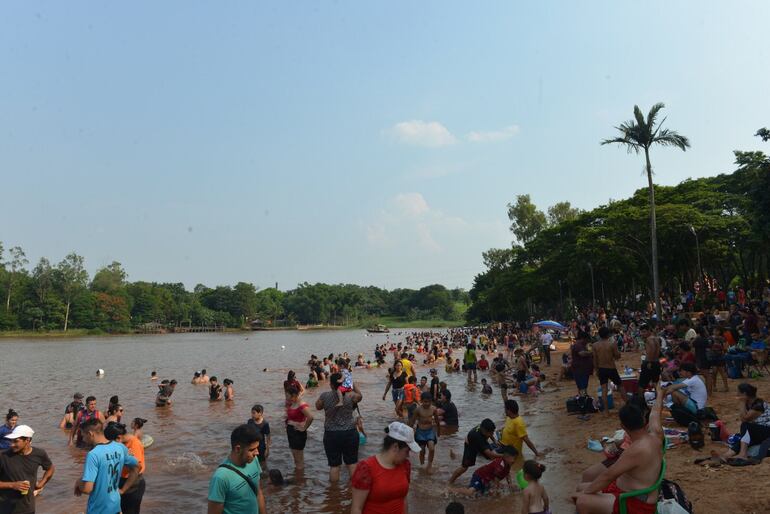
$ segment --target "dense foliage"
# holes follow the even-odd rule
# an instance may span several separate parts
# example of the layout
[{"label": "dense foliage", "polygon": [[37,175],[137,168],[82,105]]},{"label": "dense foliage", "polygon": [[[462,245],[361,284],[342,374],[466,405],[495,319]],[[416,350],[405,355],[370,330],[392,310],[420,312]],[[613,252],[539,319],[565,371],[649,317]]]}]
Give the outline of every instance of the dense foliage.
[{"label": "dense foliage", "polygon": [[[571,306],[595,303],[630,306],[644,306],[652,296],[648,189],[639,189],[631,198],[610,203],[592,210],[550,220],[531,204],[528,195],[520,195],[508,211],[516,241],[511,248],[488,250],[483,256],[487,270],[477,276],[470,292],[472,303],[465,316],[471,321],[491,321],[550,315],[560,317],[571,310]],[[767,279],[770,254],[770,158],[762,152],[735,151],[737,168],[733,173],[685,181],[674,187],[655,186],[661,291],[668,296],[695,289],[706,282],[723,287],[740,285],[748,289],[758,289]],[[756,134],[766,141],[769,134],[761,130]]]},{"label": "dense foliage", "polygon": [[0,330],[59,330],[71,328],[91,329],[112,332],[125,332],[147,324],[159,324],[165,326],[215,326],[240,327],[259,319],[266,325],[321,324],[347,325],[361,323],[378,316],[395,316],[409,320],[424,319],[455,319],[459,316],[455,308],[456,303],[469,303],[468,293],[460,289],[449,290],[442,285],[431,285],[418,290],[400,289],[389,291],[375,287],[364,287],[353,285],[301,284],[295,289],[285,292],[272,288],[259,290],[252,284],[240,282],[235,285],[210,288],[199,283],[191,293],[180,283],[128,282],[126,273],[118,261],[98,270],[90,281],[82,257],[73,253],[66,256],[60,263],[53,265],[45,257],[30,270],[24,251],[18,246],[5,251],[0,241],[0,293],[3,301],[0,305]]}]

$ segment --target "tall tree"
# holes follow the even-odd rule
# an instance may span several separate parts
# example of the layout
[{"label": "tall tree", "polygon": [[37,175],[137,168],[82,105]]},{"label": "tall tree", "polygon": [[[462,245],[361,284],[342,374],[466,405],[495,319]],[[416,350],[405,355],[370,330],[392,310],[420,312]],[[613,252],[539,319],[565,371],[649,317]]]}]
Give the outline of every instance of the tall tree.
[{"label": "tall tree", "polygon": [[580,209],[572,207],[570,201],[562,201],[564,202],[559,202],[548,208],[547,214],[549,226],[554,226],[566,221],[570,221],[575,219],[581,213]]},{"label": "tall tree", "polygon": [[70,308],[73,297],[77,291],[85,287],[88,281],[88,274],[84,268],[84,261],[83,257],[78,255],[73,252],[67,255],[57,266],[57,272],[64,302],[66,306],[63,330],[66,332],[68,328]]},{"label": "tall tree", "polygon": [[649,194],[650,224],[653,282],[653,297],[655,302],[657,318],[661,319],[659,272],[658,267],[658,252],[654,185],[652,177],[653,172],[650,157],[650,150],[653,145],[673,146],[685,151],[690,145],[688,138],[672,130],[662,128],[665,118],[657,122],[657,116],[664,107],[664,103],[657,103],[649,110],[646,120],[639,106],[634,106],[634,119],[624,122],[615,128],[621,133],[620,137],[602,140],[601,144],[619,144],[625,146],[629,153],[633,151],[637,154],[644,151]]},{"label": "tall tree", "polygon": [[12,288],[17,272],[30,262],[26,258],[25,253],[21,247],[17,246],[10,248],[9,253],[11,259],[8,264],[9,268],[9,272],[7,288],[6,311],[10,311],[10,304]]},{"label": "tall tree", "polygon": [[544,213],[538,209],[532,202],[529,194],[517,195],[515,204],[508,204],[508,216],[511,222],[511,230],[521,244],[525,245],[534,239],[537,235],[546,225],[546,217]]}]

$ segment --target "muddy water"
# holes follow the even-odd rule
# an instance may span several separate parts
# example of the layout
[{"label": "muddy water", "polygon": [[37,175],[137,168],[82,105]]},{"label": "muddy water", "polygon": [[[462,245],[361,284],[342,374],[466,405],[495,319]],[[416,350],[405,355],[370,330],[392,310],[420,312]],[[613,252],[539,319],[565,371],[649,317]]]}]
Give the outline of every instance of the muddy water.
[{"label": "muddy water", "polygon": [[[99,410],[105,410],[109,396],[118,394],[128,419],[139,416],[149,420],[144,431],[155,438],[155,444],[147,450],[146,491],[141,512],[165,514],[205,512],[208,481],[212,472],[229,452],[229,431],[249,417],[252,404],[263,403],[273,434],[273,445],[268,464],[292,478],[293,468],[283,425],[283,384],[287,369],[295,369],[301,381],[307,378],[305,365],[311,353],[321,356],[346,351],[354,357],[361,352],[371,359],[374,345],[385,340],[385,335],[369,335],[362,331],[335,332],[260,332],[240,334],[197,334],[57,340],[8,340],[0,342],[1,411],[13,408],[20,413],[20,423],[31,425],[36,432],[33,444],[47,450],[56,467],[56,474],[37,501],[37,513],[73,514],[85,511],[85,499],[72,496],[72,488],[82,469],[85,452],[66,446],[66,433],[57,428],[64,409],[75,391],[97,397]],[[486,416],[501,425],[504,415],[499,392],[486,399],[458,373],[446,376],[441,368],[438,376],[447,382],[460,414],[460,433],[439,439],[434,474],[428,475],[420,470],[416,455],[409,500],[410,512],[441,513],[448,502],[445,483],[461,457],[464,434]],[[330,487],[326,479],[327,467],[322,445],[323,412],[318,412],[311,428],[305,453],[306,467],[304,477],[296,477],[296,483],[280,489],[264,486],[269,512],[303,512],[336,513],[349,511],[350,496],[345,487]],[[540,450],[550,448],[544,461],[549,468],[542,481],[551,494],[554,512],[570,511],[565,499],[574,480],[559,474],[558,421],[542,397],[520,402],[533,440]],[[386,371],[378,369],[353,372],[364,396],[361,407],[370,441],[360,449],[362,458],[376,452],[384,427],[393,419],[392,402],[382,400]],[[189,384],[193,372],[205,367],[210,375],[234,380],[235,402],[208,402],[207,387]],[[466,512],[503,513],[518,508],[518,494],[466,501]],[[155,385],[148,379],[153,369],[163,378],[179,380],[171,409],[154,408]],[[312,404],[319,393],[317,389],[305,397]],[[470,480],[470,469],[457,483],[464,485]],[[94,377],[97,368],[106,370],[103,378]]]}]

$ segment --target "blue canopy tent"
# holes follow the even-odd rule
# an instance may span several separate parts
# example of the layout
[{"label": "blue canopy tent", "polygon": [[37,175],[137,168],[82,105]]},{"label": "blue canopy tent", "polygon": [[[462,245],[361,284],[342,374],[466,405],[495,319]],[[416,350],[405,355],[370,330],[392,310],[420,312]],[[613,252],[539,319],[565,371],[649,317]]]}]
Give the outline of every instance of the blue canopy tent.
[{"label": "blue canopy tent", "polygon": [[541,320],[533,324],[543,328],[548,328],[561,331],[566,331],[568,328],[559,323],[555,321],[549,320]]}]

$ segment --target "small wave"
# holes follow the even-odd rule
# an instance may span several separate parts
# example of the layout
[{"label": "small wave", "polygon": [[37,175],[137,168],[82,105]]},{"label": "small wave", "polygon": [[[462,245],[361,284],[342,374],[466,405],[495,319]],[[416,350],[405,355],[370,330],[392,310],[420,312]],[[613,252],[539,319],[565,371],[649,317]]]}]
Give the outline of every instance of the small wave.
[{"label": "small wave", "polygon": [[185,452],[173,458],[167,459],[166,464],[170,471],[192,474],[196,474],[207,470],[207,468],[200,456],[191,452]]}]

